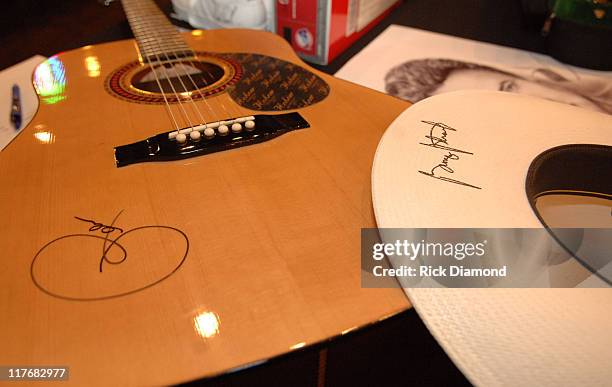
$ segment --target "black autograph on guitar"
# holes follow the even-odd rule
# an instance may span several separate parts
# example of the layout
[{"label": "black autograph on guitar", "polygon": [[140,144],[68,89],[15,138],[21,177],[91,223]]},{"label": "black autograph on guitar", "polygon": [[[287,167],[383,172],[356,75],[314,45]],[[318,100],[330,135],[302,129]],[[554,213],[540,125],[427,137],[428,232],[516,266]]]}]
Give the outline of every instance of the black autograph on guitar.
[{"label": "black autograph on guitar", "polygon": [[[139,292],[158,284],[173,275],[183,264],[187,257],[189,249],[189,239],[184,232],[174,227],[159,225],[148,225],[136,227],[126,231],[122,228],[115,225],[123,210],[117,214],[109,225],[93,220],[78,216],[73,216],[76,220],[89,224],[88,234],[70,234],[58,237],[44,245],[36,254],[31,263],[30,270],[31,280],[38,289],[51,296],[62,299],[76,301],[94,301],[115,298],[125,296]],[[140,252],[129,254],[125,239],[129,236],[137,236],[144,237],[144,231],[166,231],[175,238],[184,243],[184,247],[174,254],[161,261],[168,266],[163,272],[152,278],[141,278],[127,277],[128,281],[119,281],[119,289],[114,282],[110,290],[98,288],[104,285],[104,275],[113,276],[117,273],[106,274],[105,264],[117,266],[128,263],[128,256],[139,255]],[[84,245],[92,239],[102,241],[100,253],[95,255],[85,252],[78,262],[68,262],[62,259],[62,249],[67,249],[62,244],[77,243],[79,247]],[[68,291],[63,278],[49,273],[55,271],[63,271],[58,266],[71,265],[73,270],[78,265],[77,272],[81,269],[83,279],[74,281],[78,286]],[[114,259],[110,258],[112,251],[120,256]],[[157,257],[146,256],[147,262]],[[90,282],[95,283],[88,289]],[[98,273],[98,277],[94,277],[94,273]]]},{"label": "black autograph on guitar", "polygon": [[107,226],[101,223],[96,222],[92,220],[86,219],[76,216],[74,218],[81,221],[91,223],[92,225],[89,229],[89,231],[94,231],[101,230],[102,233],[107,234],[111,233],[116,230],[120,231],[122,234],[124,230],[118,227],[111,226]]},{"label": "black autograph on guitar", "polygon": [[445,152],[440,162],[428,171],[419,170],[418,172],[424,175],[443,181],[469,187],[476,189],[482,189],[482,188],[465,182],[460,180],[449,177],[444,174],[455,174],[455,167],[452,165],[454,161],[460,160],[461,156],[468,155],[474,155],[473,153],[453,147],[449,144],[448,135],[450,131],[455,132],[458,130],[443,123],[428,121],[420,121],[431,126],[428,135],[424,137],[429,141],[418,143],[422,145],[445,151]]}]

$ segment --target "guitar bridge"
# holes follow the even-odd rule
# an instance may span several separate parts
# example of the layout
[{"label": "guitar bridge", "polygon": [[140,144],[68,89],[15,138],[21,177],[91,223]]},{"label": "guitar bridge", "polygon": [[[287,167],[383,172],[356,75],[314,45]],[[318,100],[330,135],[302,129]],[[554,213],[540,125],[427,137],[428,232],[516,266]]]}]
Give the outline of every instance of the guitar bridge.
[{"label": "guitar bridge", "polygon": [[144,140],[130,144],[115,147],[115,160],[117,167],[121,167],[136,163],[156,161],[169,161],[194,157],[264,142],[291,131],[310,127],[308,123],[298,112],[278,115],[258,115],[241,117],[199,125],[174,131],[162,133]]}]

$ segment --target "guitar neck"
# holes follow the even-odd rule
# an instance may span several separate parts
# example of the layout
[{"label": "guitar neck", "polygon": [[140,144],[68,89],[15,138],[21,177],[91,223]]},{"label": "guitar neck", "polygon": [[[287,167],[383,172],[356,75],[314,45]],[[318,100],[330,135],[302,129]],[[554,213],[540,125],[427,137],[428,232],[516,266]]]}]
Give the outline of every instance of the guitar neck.
[{"label": "guitar neck", "polygon": [[168,20],[165,16],[152,0],[122,0],[122,4],[124,8],[128,21],[136,39],[142,60],[146,63],[166,62],[186,58],[193,58],[195,55],[193,51],[182,38],[180,34],[177,30]]}]

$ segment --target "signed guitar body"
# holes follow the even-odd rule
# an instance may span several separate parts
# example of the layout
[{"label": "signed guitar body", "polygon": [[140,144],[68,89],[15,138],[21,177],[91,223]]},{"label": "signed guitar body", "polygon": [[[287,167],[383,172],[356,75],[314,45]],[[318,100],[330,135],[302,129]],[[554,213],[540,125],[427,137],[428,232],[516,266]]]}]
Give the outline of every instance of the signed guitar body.
[{"label": "signed guitar body", "polygon": [[[183,39],[197,54],[211,80],[179,93],[180,105],[167,81],[163,93],[155,92],[153,76],[134,40],[91,46],[59,54],[40,65],[33,76],[41,106],[31,123],[0,155],[0,336],[2,365],[49,365],[70,367],[69,382],[79,385],[169,384],[215,375],[325,340],[392,315],[411,306],[400,289],[362,289],[360,285],[360,227],[375,227],[371,204],[370,171],[375,148],[384,130],[408,103],[306,68],[281,38],[268,33],[243,30],[219,30],[184,34]],[[217,152],[187,157],[188,150],[202,146],[195,139],[166,161],[146,160],[119,167],[119,148],[176,130],[167,106],[174,113],[179,129],[191,126],[181,109],[194,121],[200,113],[208,123],[239,117],[274,116],[295,112],[308,124],[282,134],[273,133],[268,141],[247,133],[254,142],[236,145],[242,137],[232,132],[232,144],[221,144]],[[294,87],[310,91],[297,102],[282,98],[270,105],[270,89],[285,96],[294,76],[305,81]],[[265,84],[269,69],[278,70],[279,83]],[[149,147],[145,159],[159,150]]]}]

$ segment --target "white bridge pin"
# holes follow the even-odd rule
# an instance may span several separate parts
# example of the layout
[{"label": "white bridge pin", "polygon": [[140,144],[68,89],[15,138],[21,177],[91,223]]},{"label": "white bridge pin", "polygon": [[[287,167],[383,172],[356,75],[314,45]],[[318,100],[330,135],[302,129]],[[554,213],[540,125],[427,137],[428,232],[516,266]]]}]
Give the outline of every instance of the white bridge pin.
[{"label": "white bridge pin", "polygon": [[190,133],[190,138],[195,141],[196,141],[200,140],[201,136],[201,133],[199,131],[195,130],[191,132]]},{"label": "white bridge pin", "polygon": [[255,127],[255,122],[251,120],[247,120],[244,125],[247,131],[250,131],[254,129]]},{"label": "white bridge pin", "polygon": [[218,130],[219,134],[222,135],[227,135],[229,131],[229,128],[225,125],[219,125]]},{"label": "white bridge pin", "polygon": [[204,135],[208,138],[210,138],[214,137],[215,133],[214,129],[210,128],[206,128],[204,131]]},{"label": "white bridge pin", "polygon": [[180,144],[182,144],[186,142],[187,138],[185,134],[184,133],[180,133],[176,135],[176,141]]},{"label": "white bridge pin", "polygon": [[233,123],[231,127],[232,132],[237,133],[241,132],[242,128],[242,125],[239,123]]}]

